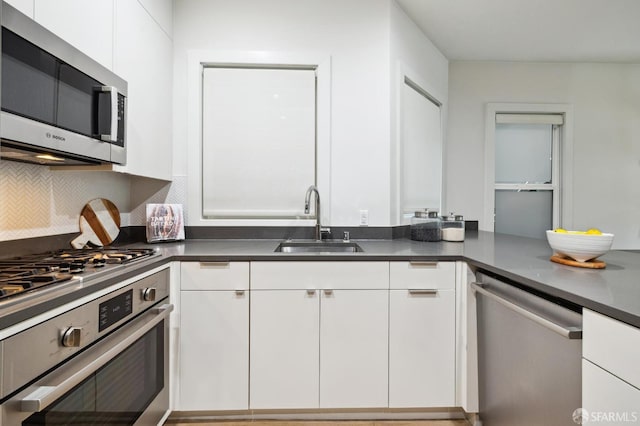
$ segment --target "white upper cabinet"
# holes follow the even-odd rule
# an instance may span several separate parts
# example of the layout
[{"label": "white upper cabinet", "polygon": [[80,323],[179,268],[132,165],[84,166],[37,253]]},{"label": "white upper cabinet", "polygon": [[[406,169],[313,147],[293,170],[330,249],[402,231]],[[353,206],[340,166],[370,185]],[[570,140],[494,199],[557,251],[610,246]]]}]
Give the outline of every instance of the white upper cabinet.
[{"label": "white upper cabinet", "polygon": [[24,14],[33,19],[34,17],[34,0],[5,0],[8,4],[12,6]]},{"label": "white upper cabinet", "polygon": [[173,63],[171,38],[139,2],[130,0],[116,0],[115,14],[114,71],[128,82],[127,115],[127,164],[123,166],[114,166],[114,170],[136,175],[165,180],[170,180],[172,173],[172,75]]},{"label": "white upper cabinet", "polygon": [[172,38],[173,30],[173,0],[138,0],[141,4],[165,32]]},{"label": "white upper cabinet", "polygon": [[23,2],[18,3],[33,3],[31,16],[39,23],[81,51],[109,69],[113,69],[113,33],[114,11],[114,0],[94,0],[90,1],[82,0],[36,0],[32,2]]}]

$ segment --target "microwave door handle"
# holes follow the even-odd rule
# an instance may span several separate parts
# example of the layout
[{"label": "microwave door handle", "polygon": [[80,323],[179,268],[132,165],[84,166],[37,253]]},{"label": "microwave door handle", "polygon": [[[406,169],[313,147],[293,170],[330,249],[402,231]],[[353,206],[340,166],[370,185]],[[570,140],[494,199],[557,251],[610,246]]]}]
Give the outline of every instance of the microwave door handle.
[{"label": "microwave door handle", "polygon": [[100,137],[102,141],[111,142],[117,142],[118,130],[118,92],[116,87],[110,86],[102,86],[100,89],[101,92],[106,93],[110,93],[110,107],[111,113],[110,134],[101,134]]}]

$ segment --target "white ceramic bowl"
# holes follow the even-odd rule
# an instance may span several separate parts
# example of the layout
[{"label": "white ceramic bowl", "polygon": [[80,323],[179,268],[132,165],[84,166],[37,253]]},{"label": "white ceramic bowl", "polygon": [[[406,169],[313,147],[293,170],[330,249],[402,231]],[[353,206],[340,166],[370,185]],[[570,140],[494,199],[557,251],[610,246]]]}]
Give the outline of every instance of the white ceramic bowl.
[{"label": "white ceramic bowl", "polygon": [[549,244],[556,254],[566,256],[581,262],[583,262],[594,259],[604,254],[610,250],[613,240],[615,234],[603,233],[600,235],[565,233],[559,233],[552,230],[547,230],[546,233]]}]

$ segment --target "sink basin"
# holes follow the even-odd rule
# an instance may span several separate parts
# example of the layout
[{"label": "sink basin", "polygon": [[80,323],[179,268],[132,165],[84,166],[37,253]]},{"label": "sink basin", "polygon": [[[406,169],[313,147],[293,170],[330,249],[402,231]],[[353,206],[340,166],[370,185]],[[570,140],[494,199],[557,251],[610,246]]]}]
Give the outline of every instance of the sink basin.
[{"label": "sink basin", "polygon": [[276,252],[289,253],[350,253],[361,252],[365,251],[355,242],[333,241],[322,241],[311,240],[307,241],[286,241],[279,244],[274,251]]}]

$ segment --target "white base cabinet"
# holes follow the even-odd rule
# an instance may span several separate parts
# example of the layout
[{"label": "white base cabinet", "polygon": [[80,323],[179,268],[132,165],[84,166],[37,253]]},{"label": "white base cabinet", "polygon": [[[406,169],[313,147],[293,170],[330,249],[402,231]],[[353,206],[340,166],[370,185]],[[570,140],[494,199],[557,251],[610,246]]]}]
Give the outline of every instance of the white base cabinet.
[{"label": "white base cabinet", "polygon": [[389,326],[389,407],[394,408],[423,407],[449,407],[455,404],[455,262],[423,262],[419,263],[403,262],[391,262],[390,269],[391,282]]},{"label": "white base cabinet", "polygon": [[320,328],[320,408],[348,408],[387,407],[388,397],[388,290],[339,290],[324,290],[321,297]]},{"label": "white base cabinet", "polygon": [[624,425],[640,423],[640,390],[587,360],[583,359],[582,366],[583,389],[582,398],[582,404],[586,418],[582,423],[590,425]]},{"label": "white base cabinet", "polygon": [[184,411],[211,410],[239,410],[248,409],[249,382],[249,268],[247,262],[216,263],[196,262],[183,262],[181,266],[180,323],[180,340],[179,363],[180,386],[179,409]]},{"label": "white base cabinet", "polygon": [[388,262],[251,262],[252,290],[251,317],[251,332],[250,409],[303,408],[333,408],[388,407]]},{"label": "white base cabinet", "polygon": [[640,424],[640,370],[637,365],[640,354],[640,329],[584,308],[583,313],[582,409],[585,416],[584,423],[591,425],[615,425]]},{"label": "white base cabinet", "polygon": [[179,369],[180,387],[178,411],[198,411],[272,409],[342,409],[455,407],[455,399],[455,291],[455,263],[366,262],[300,261],[218,263],[186,262],[181,263],[181,313]]},{"label": "white base cabinet", "polygon": [[285,409],[318,407],[319,395],[319,299],[316,291],[310,292],[303,290],[253,290],[251,296],[251,307],[250,368],[251,373],[250,404],[252,409],[280,408]]}]

